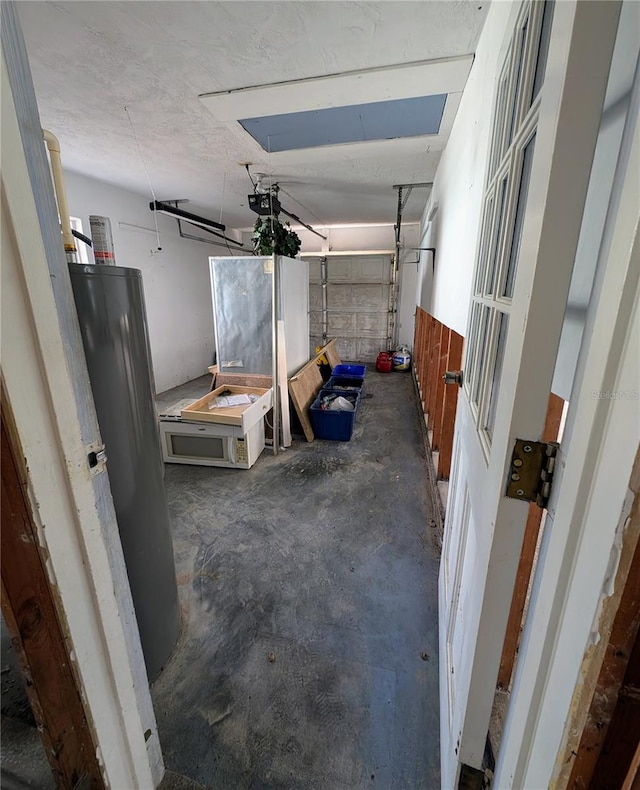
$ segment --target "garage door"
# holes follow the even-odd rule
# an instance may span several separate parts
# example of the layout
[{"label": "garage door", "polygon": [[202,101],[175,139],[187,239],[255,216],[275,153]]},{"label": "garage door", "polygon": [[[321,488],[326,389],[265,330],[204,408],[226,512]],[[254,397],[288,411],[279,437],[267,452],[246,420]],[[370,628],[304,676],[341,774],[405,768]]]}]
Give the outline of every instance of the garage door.
[{"label": "garage door", "polygon": [[[336,338],[336,346],[341,358],[346,361],[374,361],[379,351],[387,349],[390,330],[389,322],[392,294],[392,256],[388,254],[345,256],[309,257],[310,292],[309,296],[311,349],[323,344],[325,338]],[[324,302],[323,290],[326,295]]]}]

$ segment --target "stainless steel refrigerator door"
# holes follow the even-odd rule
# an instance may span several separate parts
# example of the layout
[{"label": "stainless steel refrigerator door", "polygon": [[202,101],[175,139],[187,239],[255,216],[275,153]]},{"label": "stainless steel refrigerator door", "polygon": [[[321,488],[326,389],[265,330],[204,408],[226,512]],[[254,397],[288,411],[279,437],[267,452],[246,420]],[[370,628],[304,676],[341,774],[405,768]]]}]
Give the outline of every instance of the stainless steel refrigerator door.
[{"label": "stainless steel refrigerator door", "polygon": [[218,368],[221,373],[256,374],[272,375],[272,314],[273,258],[247,257],[210,258],[210,267]]},{"label": "stainless steel refrigerator door", "polygon": [[133,598],[149,680],[155,679],[175,646],[180,631],[180,617],[171,531],[164,485],[157,416],[141,273],[137,270],[121,267],[70,264],[71,279],[101,434],[106,447],[107,465],[122,546]]}]

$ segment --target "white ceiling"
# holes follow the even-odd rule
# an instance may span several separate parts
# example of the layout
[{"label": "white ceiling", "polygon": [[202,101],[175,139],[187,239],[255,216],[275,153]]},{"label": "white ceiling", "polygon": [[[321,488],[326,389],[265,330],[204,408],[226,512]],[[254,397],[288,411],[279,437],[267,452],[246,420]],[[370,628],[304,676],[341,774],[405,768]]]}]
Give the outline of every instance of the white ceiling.
[{"label": "white ceiling", "polygon": [[[268,156],[235,121],[218,121],[199,96],[286,81],[306,79],[415,62],[464,56],[473,53],[488,9],[488,0],[423,2],[261,1],[193,2],[186,0],[151,2],[86,0],[70,2],[20,2],[18,8],[30,60],[43,125],[59,136],[65,167],[150,196],[145,164],[158,199],[190,198],[190,207],[232,227],[250,227],[255,217],[245,203],[251,185],[240,162],[252,161],[254,171],[274,173],[289,194],[280,196],[284,205],[310,223],[389,222],[395,220],[397,199],[393,184],[432,181],[452,118],[450,110],[439,136],[325,147]],[[418,220],[428,193],[416,189],[405,210],[403,221]],[[124,107],[126,106],[139,139],[143,165]],[[450,92],[449,82],[440,89],[430,80],[429,93]],[[293,95],[287,113],[300,110]],[[308,91],[322,90],[309,81]],[[356,88],[351,104],[359,102]]]}]

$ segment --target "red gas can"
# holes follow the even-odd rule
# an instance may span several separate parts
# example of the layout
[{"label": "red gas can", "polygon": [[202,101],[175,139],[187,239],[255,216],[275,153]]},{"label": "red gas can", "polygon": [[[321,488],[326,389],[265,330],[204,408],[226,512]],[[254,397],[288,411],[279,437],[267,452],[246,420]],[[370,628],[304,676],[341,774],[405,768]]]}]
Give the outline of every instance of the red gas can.
[{"label": "red gas can", "polygon": [[380,352],[377,357],[375,366],[377,371],[387,373],[391,372],[392,368],[392,355],[388,352]]}]

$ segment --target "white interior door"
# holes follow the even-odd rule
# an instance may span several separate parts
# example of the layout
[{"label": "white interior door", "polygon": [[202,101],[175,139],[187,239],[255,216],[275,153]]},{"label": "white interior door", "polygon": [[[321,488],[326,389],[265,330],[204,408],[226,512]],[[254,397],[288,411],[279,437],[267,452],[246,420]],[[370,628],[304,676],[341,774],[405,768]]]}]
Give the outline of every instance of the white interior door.
[{"label": "white interior door", "polygon": [[515,438],[534,441],[540,440],[548,401],[620,9],[619,2],[525,2],[516,6],[496,91],[493,129],[465,353],[464,384],[459,398],[439,588],[440,627],[442,787],[457,788],[461,763],[481,768],[501,652],[529,503],[505,496]]}]

